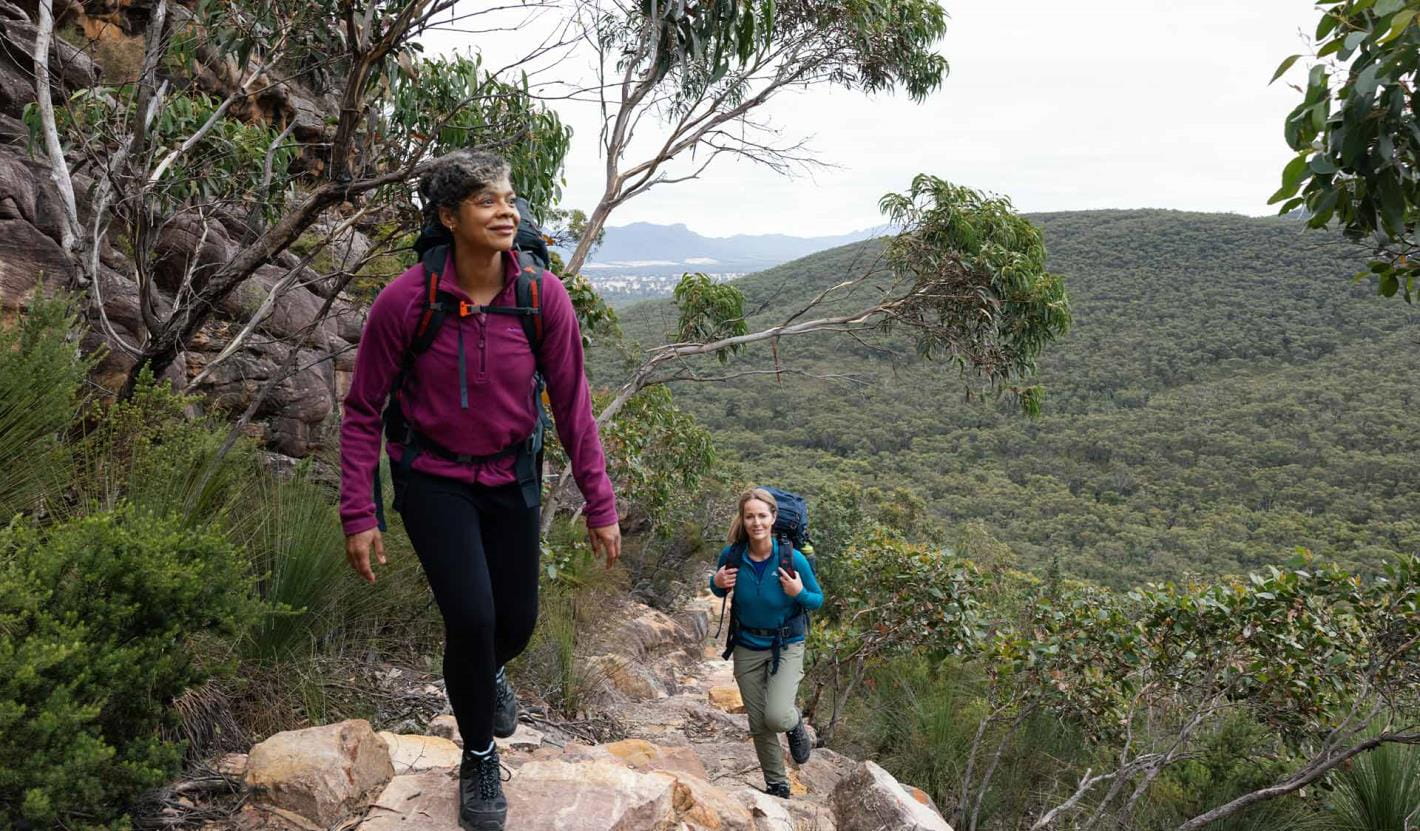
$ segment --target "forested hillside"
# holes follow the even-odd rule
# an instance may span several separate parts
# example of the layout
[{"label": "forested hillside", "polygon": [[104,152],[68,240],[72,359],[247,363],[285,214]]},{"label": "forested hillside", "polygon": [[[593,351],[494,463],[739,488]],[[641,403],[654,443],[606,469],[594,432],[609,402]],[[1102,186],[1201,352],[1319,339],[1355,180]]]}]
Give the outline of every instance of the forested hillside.
[{"label": "forested hillside", "polygon": [[[919,359],[905,340],[877,333],[859,342],[843,335],[794,337],[778,344],[783,376],[753,376],[718,384],[681,384],[676,397],[712,428],[721,448],[770,480],[811,491],[845,479],[876,487],[909,486],[947,528],[978,519],[1027,568],[1043,568],[1057,554],[1065,572],[1117,585],[1197,574],[1235,573],[1287,559],[1299,545],[1363,570],[1379,561],[1384,550],[1420,550],[1420,523],[1412,509],[1420,487],[1419,438],[1405,419],[1415,388],[1409,363],[1420,333],[1416,312],[1347,279],[1366,258],[1340,240],[1286,220],[1149,210],[1059,213],[1032,217],[1044,231],[1052,269],[1066,276],[1076,322],[1068,338],[1048,349],[1039,374],[1048,392],[1041,418],[1027,421],[1008,401],[966,400],[955,368]],[[873,266],[879,244],[867,242],[811,256],[742,280],[753,331],[786,317],[827,286]],[[625,331],[645,343],[661,342],[675,311],[669,303],[647,303],[624,313]],[[768,366],[773,359],[767,346],[740,354],[725,371]],[[851,297],[831,305],[852,308]]]}]

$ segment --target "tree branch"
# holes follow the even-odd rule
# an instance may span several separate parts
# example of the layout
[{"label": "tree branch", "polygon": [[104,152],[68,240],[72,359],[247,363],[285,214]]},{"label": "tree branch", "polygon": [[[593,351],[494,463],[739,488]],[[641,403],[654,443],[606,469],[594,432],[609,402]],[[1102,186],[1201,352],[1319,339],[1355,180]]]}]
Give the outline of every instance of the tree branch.
[{"label": "tree branch", "polygon": [[1330,755],[1317,758],[1297,773],[1273,786],[1253,791],[1197,816],[1178,826],[1175,831],[1197,831],[1216,821],[1232,815],[1257,803],[1292,793],[1320,779],[1332,770],[1360,754],[1368,752],[1388,743],[1420,745],[1420,732],[1402,733],[1385,732]]}]

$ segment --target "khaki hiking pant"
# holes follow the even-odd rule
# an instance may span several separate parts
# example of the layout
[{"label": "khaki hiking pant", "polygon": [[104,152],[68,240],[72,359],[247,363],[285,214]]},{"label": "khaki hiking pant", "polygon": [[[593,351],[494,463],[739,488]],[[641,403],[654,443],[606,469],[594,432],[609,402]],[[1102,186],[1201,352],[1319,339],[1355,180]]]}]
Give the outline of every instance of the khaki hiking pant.
[{"label": "khaki hiking pant", "polygon": [[784,647],[781,651],[779,671],[771,676],[772,650],[754,650],[736,645],[732,655],[734,674],[747,711],[750,731],[766,784],[787,783],[788,779],[784,752],[778,735],[789,731],[799,722],[800,714],[795,705],[797,690],[804,671],[805,643],[799,642]]}]

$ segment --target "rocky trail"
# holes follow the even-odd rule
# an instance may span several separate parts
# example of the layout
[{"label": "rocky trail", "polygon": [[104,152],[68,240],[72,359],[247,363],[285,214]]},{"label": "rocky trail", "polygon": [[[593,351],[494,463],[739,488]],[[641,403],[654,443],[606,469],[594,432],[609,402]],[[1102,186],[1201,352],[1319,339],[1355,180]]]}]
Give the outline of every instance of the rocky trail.
[{"label": "rocky trail", "polygon": [[[721,660],[709,625],[718,614],[718,600],[705,596],[674,618],[639,605],[593,642],[604,651],[584,663],[597,674],[621,738],[593,745],[527,711],[517,733],[500,741],[511,831],[951,831],[922,791],[899,783],[873,762],[860,762],[820,747],[802,767],[790,763],[792,799],[784,800],[766,795],[729,661]],[[253,747],[249,754],[228,756],[218,766],[245,789],[244,805],[232,819],[203,826],[207,831],[252,829],[366,831],[458,831],[456,783],[460,746],[452,716],[433,718],[426,735],[376,733],[367,722],[358,720],[278,734]]]}]

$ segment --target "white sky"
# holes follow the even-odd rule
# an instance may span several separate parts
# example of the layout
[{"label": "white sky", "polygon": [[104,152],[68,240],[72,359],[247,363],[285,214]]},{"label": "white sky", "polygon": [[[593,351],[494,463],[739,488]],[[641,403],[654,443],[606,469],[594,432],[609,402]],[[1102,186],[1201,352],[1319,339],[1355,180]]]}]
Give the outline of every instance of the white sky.
[{"label": "white sky", "polygon": [[[618,208],[608,223],[614,227],[632,222],[683,223],[703,235],[782,233],[805,236],[836,234],[883,224],[875,204],[885,192],[905,190],[919,171],[1010,197],[1021,211],[1153,207],[1262,214],[1290,153],[1282,138],[1282,120],[1300,96],[1283,81],[1304,79],[1303,65],[1269,88],[1268,81],[1282,57],[1307,49],[1301,34],[1319,19],[1313,0],[946,0],[950,28],[940,47],[952,68],[941,90],[919,105],[901,96],[868,96],[840,89],[787,93],[761,110],[788,137],[808,137],[818,159],[835,166],[790,179],[722,156],[700,180],[658,187]],[[565,172],[564,206],[591,209],[604,184],[596,108],[589,105],[555,101],[552,105],[575,132]],[[441,33],[428,39],[431,50],[480,50],[496,66],[537,39],[526,35]],[[592,75],[584,59],[567,59],[535,79],[587,80]]]}]

